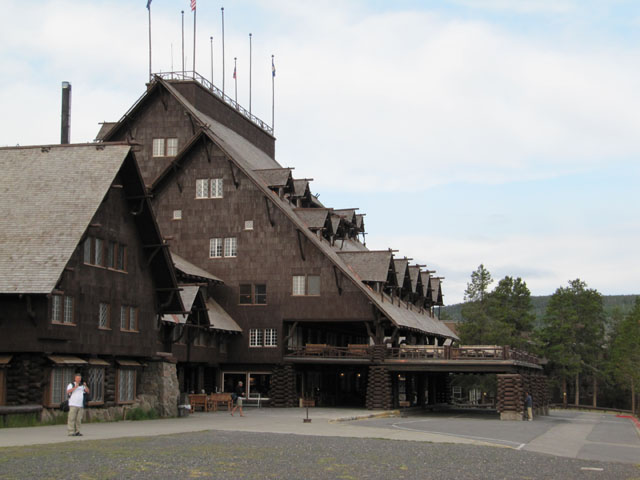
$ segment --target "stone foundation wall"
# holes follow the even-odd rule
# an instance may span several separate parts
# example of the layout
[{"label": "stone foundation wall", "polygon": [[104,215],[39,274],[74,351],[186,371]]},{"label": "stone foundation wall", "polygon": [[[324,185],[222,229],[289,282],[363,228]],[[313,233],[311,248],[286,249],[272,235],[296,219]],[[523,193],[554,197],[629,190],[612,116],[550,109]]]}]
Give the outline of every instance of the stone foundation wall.
[{"label": "stone foundation wall", "polygon": [[176,368],[176,364],[169,361],[160,360],[158,361],[149,361],[141,374],[139,395],[137,395],[136,401],[144,410],[154,408],[163,417],[174,417],[178,415],[178,411],[177,406],[180,393]]}]

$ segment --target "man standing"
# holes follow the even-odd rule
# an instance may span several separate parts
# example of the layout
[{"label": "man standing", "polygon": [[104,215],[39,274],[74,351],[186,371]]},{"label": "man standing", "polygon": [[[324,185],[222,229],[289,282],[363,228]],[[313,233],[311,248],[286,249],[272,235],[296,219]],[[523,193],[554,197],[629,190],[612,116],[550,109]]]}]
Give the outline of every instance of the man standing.
[{"label": "man standing", "polygon": [[525,392],[526,397],[525,398],[525,406],[527,410],[527,413],[528,421],[532,421],[533,417],[532,408],[532,398],[529,392]]},{"label": "man standing", "polygon": [[243,382],[239,381],[236,387],[234,392],[235,396],[235,405],[230,413],[232,417],[237,408],[238,409],[241,417],[244,417],[242,406],[243,406],[243,401],[244,391]]},{"label": "man standing", "polygon": [[83,416],[84,398],[84,392],[89,393],[89,389],[82,379],[81,375],[77,373],[74,378],[74,382],[69,384],[66,391],[69,398],[69,407],[67,428],[69,436],[83,436],[80,432],[80,428]]}]

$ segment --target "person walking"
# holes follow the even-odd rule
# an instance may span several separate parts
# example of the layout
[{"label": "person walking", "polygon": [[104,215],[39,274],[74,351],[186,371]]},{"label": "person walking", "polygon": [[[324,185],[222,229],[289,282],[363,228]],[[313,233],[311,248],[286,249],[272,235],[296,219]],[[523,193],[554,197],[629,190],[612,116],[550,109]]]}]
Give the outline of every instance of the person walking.
[{"label": "person walking", "polygon": [[525,398],[525,406],[527,410],[527,415],[528,421],[532,421],[533,419],[532,403],[532,398],[529,392],[525,392],[526,397]]},{"label": "person walking", "polygon": [[240,415],[242,417],[244,417],[242,406],[243,404],[244,389],[242,381],[239,381],[236,387],[234,392],[235,398],[235,404],[231,412],[231,416],[233,416],[236,409],[239,409]]},{"label": "person walking", "polygon": [[80,431],[84,410],[84,392],[89,393],[89,389],[84,381],[83,383],[81,374],[76,374],[74,378],[74,382],[69,384],[66,391],[67,395],[69,398],[69,407],[67,427],[69,437],[70,436],[83,436]]}]

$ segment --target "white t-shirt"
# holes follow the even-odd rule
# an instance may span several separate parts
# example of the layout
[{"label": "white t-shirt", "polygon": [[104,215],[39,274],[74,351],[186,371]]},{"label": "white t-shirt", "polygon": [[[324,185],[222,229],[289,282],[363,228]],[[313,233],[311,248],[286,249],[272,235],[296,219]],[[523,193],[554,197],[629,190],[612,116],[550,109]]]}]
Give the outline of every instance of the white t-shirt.
[{"label": "white t-shirt", "polygon": [[[83,403],[84,397],[83,398],[84,390],[84,386],[79,386],[76,390],[75,389],[69,398],[69,406],[79,407],[83,407]],[[67,388],[67,392],[74,388],[75,384],[74,383],[70,383]]]}]

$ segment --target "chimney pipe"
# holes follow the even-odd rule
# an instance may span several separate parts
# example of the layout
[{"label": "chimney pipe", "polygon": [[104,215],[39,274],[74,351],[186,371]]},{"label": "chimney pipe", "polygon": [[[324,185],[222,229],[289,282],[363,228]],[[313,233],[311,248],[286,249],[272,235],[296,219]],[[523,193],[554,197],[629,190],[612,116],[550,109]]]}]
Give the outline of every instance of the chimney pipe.
[{"label": "chimney pipe", "polygon": [[62,84],[62,100],[61,123],[61,144],[70,144],[70,120],[71,98],[71,83],[64,81]]}]

